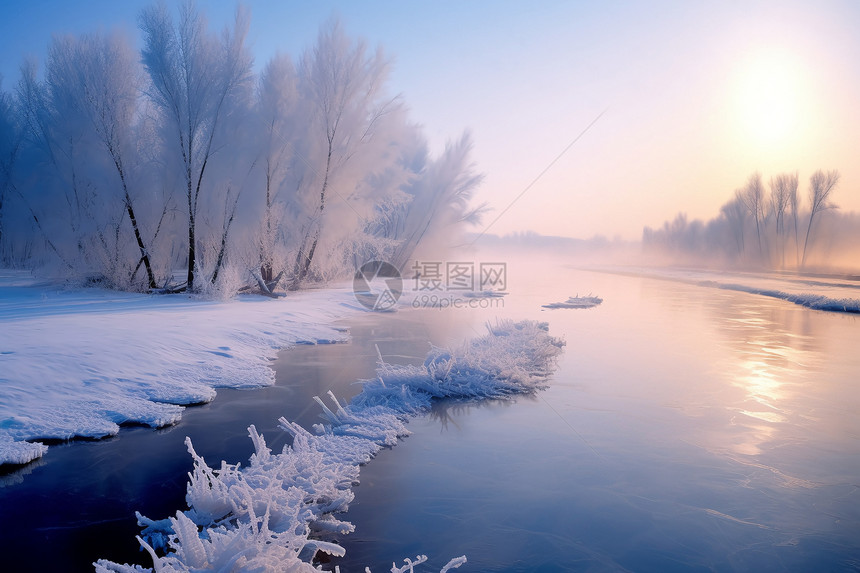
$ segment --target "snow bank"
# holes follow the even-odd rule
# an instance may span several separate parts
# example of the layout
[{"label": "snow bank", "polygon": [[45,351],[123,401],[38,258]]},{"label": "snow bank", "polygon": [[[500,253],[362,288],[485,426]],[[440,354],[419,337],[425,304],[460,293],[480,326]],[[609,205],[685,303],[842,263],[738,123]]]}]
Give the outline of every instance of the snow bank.
[{"label": "snow bank", "polygon": [[542,308],[553,309],[585,309],[594,307],[602,303],[604,299],[594,296],[579,297],[578,295],[574,297],[569,297],[567,301],[562,302],[550,303],[542,306]]},{"label": "snow bank", "polygon": [[15,441],[10,437],[0,433],[0,459],[5,461],[2,463],[13,464],[25,464],[42,456],[47,449],[46,445],[39,443],[35,443]]},{"label": "snow bank", "polygon": [[860,299],[846,298],[834,298],[812,293],[801,293],[795,294],[772,289],[732,283],[718,283],[711,281],[703,281],[701,285],[765,296],[783,300],[815,310],[852,313],[860,313]]},{"label": "snow bank", "polygon": [[[190,440],[185,441],[195,463],[187,488],[188,510],[158,522],[137,514],[144,537],[137,537],[152,558],[155,571],[168,572],[207,570],[251,571],[316,571],[311,564],[317,551],[337,556],[345,554],[335,537],[353,532],[354,525],[335,516],[346,511],[353,498],[352,486],[358,483],[360,463],[366,463],[383,447],[396,445],[398,437],[407,435],[406,416],[426,410],[433,398],[476,399],[532,392],[545,385],[565,342],[548,335],[546,323],[504,321],[488,327],[489,333],[453,351],[433,348],[422,366],[395,366],[380,360],[376,379],[363,381],[364,389],[347,405],[341,404],[330,392],[331,408],[318,398],[326,422],[314,426],[315,434],[281,417],[279,426],[294,437],[292,443],[274,455],[254,426],[248,428],[255,450],[246,469],[222,461],[219,468],[211,468],[194,450]],[[95,564],[97,573],[136,573],[153,570],[101,560]],[[405,573],[428,559],[422,555],[390,570]],[[454,558],[443,567],[443,573],[466,562],[465,557]]]},{"label": "snow bank", "polygon": [[22,464],[43,455],[47,448],[38,440],[65,440],[77,437],[98,438],[116,434],[122,424],[142,424],[157,428],[178,422],[186,405],[212,401],[218,387],[254,387],[274,384],[274,373],[268,365],[279,349],[293,344],[344,341],[347,335],[332,323],[352,310],[361,310],[348,287],[296,293],[282,299],[248,296],[224,303],[177,295],[146,295],[94,289],[71,290],[35,282],[25,274],[6,271],[0,274],[0,464]]},{"label": "snow bank", "polygon": [[786,273],[723,272],[672,268],[603,268],[603,272],[607,272],[680,282],[696,286],[736,291],[783,300],[815,310],[850,313],[860,313],[860,282],[848,277],[818,277]]}]

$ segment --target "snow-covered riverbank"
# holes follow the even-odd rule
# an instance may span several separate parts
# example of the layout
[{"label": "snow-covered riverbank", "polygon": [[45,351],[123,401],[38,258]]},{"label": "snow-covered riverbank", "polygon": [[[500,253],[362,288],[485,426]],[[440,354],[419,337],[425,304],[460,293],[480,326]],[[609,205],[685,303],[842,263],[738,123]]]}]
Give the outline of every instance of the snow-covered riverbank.
[{"label": "snow-covered riverbank", "polygon": [[268,364],[279,349],[296,344],[344,341],[348,334],[334,325],[337,320],[353,312],[365,312],[347,285],[295,293],[278,300],[247,295],[224,303],[180,295],[167,296],[126,293],[96,289],[70,289],[37,281],[25,273],[0,270],[0,464],[24,464],[44,454],[47,448],[43,441],[106,437],[117,433],[122,424],[141,424],[157,427],[178,422],[185,405],[212,401],[218,387],[249,387],[271,385],[275,378]]},{"label": "snow-covered riverbank", "polygon": [[605,267],[597,270],[606,272],[680,282],[702,287],[737,291],[782,300],[814,310],[849,313],[854,314],[860,313],[860,282],[851,277],[805,275],[798,273],[721,271],[667,267]]}]

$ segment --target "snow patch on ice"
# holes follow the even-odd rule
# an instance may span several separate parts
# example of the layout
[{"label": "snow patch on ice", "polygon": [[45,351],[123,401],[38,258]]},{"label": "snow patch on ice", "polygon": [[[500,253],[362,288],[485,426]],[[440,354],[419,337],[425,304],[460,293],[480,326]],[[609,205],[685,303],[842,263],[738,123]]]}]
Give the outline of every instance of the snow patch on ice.
[{"label": "snow patch on ice", "polygon": [[[139,541],[152,558],[155,571],[168,572],[207,570],[253,571],[317,571],[312,564],[317,551],[341,557],[345,551],[336,541],[337,536],[353,532],[354,525],[339,518],[353,499],[352,486],[358,483],[360,464],[368,462],[381,448],[393,446],[408,432],[405,423],[409,416],[426,410],[434,398],[472,399],[505,397],[518,393],[530,393],[545,386],[565,342],[549,335],[546,323],[501,321],[488,327],[488,334],[453,350],[433,348],[422,366],[395,366],[380,359],[375,380],[364,381],[363,391],[345,406],[329,392],[330,406],[318,397],[325,422],[314,426],[315,434],[281,417],[279,426],[294,437],[278,454],[272,452],[254,426],[248,429],[255,450],[246,468],[221,461],[220,468],[209,467],[187,438],[186,444],[195,464],[187,488],[188,510],[158,522],[138,514],[138,523],[144,529]],[[97,573],[152,572],[137,565],[120,565],[102,559],[95,564]],[[391,572],[412,572],[415,566],[426,562],[428,557],[421,555],[391,568]],[[452,559],[440,570],[444,573],[467,562],[465,556]]]},{"label": "snow patch on ice", "polygon": [[467,291],[462,293],[461,296],[468,298],[500,298],[506,296],[509,292],[494,290],[482,290],[480,291]]},{"label": "snow patch on ice", "polygon": [[578,296],[570,297],[566,300],[568,301],[551,303],[542,306],[542,308],[553,309],[585,309],[594,307],[602,303],[604,299],[590,295],[582,297]]}]

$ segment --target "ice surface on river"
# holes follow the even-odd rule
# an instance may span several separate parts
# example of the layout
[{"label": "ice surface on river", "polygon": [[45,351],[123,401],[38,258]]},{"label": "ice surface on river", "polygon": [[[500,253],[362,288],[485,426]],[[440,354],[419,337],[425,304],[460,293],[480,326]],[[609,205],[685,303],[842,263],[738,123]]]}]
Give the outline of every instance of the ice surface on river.
[{"label": "ice surface on river", "polygon": [[[364,381],[363,391],[345,406],[329,394],[330,405],[319,399],[325,423],[314,426],[315,434],[281,417],[279,426],[293,436],[293,442],[276,455],[252,425],[248,430],[255,449],[246,468],[222,462],[218,468],[210,467],[194,450],[190,440],[185,441],[195,463],[185,496],[190,509],[158,522],[138,515],[145,539],[139,538],[153,559],[155,571],[229,570],[236,571],[315,571],[311,561],[317,551],[343,556],[344,551],[333,536],[351,533],[354,525],[339,518],[353,499],[352,487],[359,481],[359,464],[367,462],[383,447],[396,445],[398,437],[408,434],[405,418],[428,407],[432,398],[475,399],[532,392],[546,384],[565,342],[549,335],[546,323],[501,321],[488,327],[488,333],[454,350],[432,349],[422,366],[395,366],[380,360],[376,380]],[[96,572],[130,573],[151,570],[99,560]],[[408,571],[428,559],[420,556],[391,571]],[[466,561],[464,556],[450,560],[441,571],[458,567]]]},{"label": "ice surface on river", "polygon": [[274,384],[274,373],[268,365],[279,349],[296,343],[344,340],[346,335],[331,325],[350,308],[358,308],[350,289],[344,288],[296,293],[278,300],[249,296],[225,303],[180,296],[147,295],[92,289],[70,289],[37,283],[25,273],[0,271],[0,463],[23,464],[42,455],[47,448],[37,441],[41,439],[63,440],[75,437],[97,438],[117,434],[120,425],[133,423],[159,427],[177,422],[185,405],[212,401],[217,387],[250,387]]}]

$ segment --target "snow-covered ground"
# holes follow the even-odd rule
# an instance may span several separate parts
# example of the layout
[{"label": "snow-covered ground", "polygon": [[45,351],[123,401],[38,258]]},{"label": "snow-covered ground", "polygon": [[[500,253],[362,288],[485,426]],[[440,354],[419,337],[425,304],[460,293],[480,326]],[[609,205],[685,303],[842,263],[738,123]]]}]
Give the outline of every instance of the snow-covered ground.
[{"label": "snow-covered ground", "polygon": [[337,320],[352,312],[366,312],[356,301],[349,285],[295,293],[279,300],[249,295],[225,303],[179,295],[146,295],[94,289],[66,289],[59,285],[36,282],[28,273],[0,270],[0,463],[23,464],[44,454],[47,448],[40,440],[64,440],[77,437],[97,438],[116,434],[122,424],[141,424],[157,427],[172,424],[180,419],[184,405],[212,401],[219,387],[250,387],[274,384],[274,374],[268,364],[280,348],[302,343],[320,343],[346,340],[348,334],[334,325]]}]

